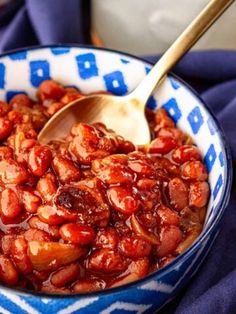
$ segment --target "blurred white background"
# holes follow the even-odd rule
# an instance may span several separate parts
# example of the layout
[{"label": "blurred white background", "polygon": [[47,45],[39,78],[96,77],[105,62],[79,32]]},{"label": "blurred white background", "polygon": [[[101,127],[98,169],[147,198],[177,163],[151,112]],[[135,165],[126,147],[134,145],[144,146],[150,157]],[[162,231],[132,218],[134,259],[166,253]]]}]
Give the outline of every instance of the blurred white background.
[{"label": "blurred white background", "polygon": [[[92,19],[93,27],[104,46],[138,55],[155,54],[164,52],[181,32],[210,0],[92,0]],[[201,39],[193,49],[236,49],[236,1]]]}]

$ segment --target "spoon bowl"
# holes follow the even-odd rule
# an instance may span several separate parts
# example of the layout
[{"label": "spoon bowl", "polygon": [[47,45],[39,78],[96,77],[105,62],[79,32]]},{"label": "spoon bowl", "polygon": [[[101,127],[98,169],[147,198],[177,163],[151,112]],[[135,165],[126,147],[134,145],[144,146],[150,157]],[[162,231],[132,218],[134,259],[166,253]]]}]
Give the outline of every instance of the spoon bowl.
[{"label": "spoon bowl", "polygon": [[133,142],[138,145],[144,145],[150,142],[150,133],[148,124],[144,114],[144,110],[145,104],[141,103],[137,100],[129,96],[97,95],[90,95],[92,96],[83,97],[72,102],[55,114],[51,120],[49,120],[40,133],[38,138],[41,144],[46,144],[52,140],[63,138],[68,134],[72,125],[77,122],[85,122],[87,123],[102,122],[118,134]]}]

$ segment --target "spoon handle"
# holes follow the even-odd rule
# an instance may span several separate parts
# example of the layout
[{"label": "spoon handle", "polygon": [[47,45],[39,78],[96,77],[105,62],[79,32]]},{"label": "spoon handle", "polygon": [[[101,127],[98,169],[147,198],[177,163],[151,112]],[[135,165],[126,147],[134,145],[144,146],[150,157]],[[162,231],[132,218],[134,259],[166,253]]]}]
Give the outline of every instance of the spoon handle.
[{"label": "spoon handle", "polygon": [[211,0],[208,4],[175,41],[159,60],[148,74],[142,81],[138,86],[129,96],[133,99],[137,99],[143,110],[147,101],[154,89],[161,80],[170,70],[177,62],[196,42],[217,19],[235,0]]}]

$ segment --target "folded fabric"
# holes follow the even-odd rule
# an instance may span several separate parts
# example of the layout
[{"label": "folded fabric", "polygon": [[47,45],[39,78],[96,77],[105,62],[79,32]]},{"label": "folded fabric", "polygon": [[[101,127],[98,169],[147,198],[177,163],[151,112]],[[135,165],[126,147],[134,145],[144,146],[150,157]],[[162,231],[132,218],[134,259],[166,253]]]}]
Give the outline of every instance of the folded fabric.
[{"label": "folded fabric", "polygon": [[32,45],[43,45],[55,43],[89,43],[90,14],[89,1],[77,0],[45,0],[41,1],[35,0],[13,0],[7,7],[0,12],[0,51],[4,51]]},{"label": "folded fabric", "polygon": [[[4,51],[17,48],[39,44],[72,43],[86,44],[90,42],[89,35],[89,1],[75,0],[49,0],[45,1],[29,0],[13,0],[7,8],[0,11],[0,51]],[[164,308],[160,313],[194,314],[202,313],[206,314],[225,313],[234,313],[236,306],[236,252],[234,239],[236,239],[236,212],[235,208],[236,192],[233,188],[230,202],[222,222],[222,229],[209,254],[196,275],[176,299]],[[236,51],[208,51],[189,53],[183,58],[174,69],[174,73],[176,73],[198,91],[203,99],[214,113],[221,124],[231,147],[234,160],[236,155]],[[147,57],[153,62],[157,60],[157,56]]]}]

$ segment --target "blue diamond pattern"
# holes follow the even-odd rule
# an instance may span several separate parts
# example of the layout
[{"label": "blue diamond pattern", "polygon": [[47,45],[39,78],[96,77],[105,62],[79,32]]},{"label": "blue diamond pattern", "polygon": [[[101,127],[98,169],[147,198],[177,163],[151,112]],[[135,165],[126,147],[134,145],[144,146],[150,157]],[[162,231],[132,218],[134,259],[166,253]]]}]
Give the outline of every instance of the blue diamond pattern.
[{"label": "blue diamond pattern", "polygon": [[70,52],[70,48],[68,47],[54,47],[56,48],[51,48],[51,52],[55,55],[59,55],[66,54]]},{"label": "blue diamond pattern", "polygon": [[213,144],[211,144],[204,158],[204,161],[207,167],[208,172],[210,173],[215,162],[217,155],[216,157],[216,153],[215,148]]},{"label": "blue diamond pattern", "polygon": [[211,135],[214,135],[216,132],[216,126],[212,118],[210,116],[208,120],[207,119],[207,124]]},{"label": "blue diamond pattern", "polygon": [[5,65],[2,63],[0,63],[0,88],[3,89],[5,85]]},{"label": "blue diamond pattern", "polygon": [[221,173],[220,176],[219,176],[215,186],[213,190],[213,197],[215,200],[217,196],[219,191],[223,184],[223,180],[222,175]]},{"label": "blue diamond pattern", "polygon": [[13,60],[25,60],[27,57],[27,51],[23,51],[15,53],[9,55],[9,58]]},{"label": "blue diamond pattern", "polygon": [[180,88],[180,84],[174,79],[175,78],[169,77],[170,82],[173,88],[175,89],[179,89]]},{"label": "blue diamond pattern", "polygon": [[16,95],[20,93],[21,94],[25,94],[27,95],[25,91],[21,90],[16,90],[18,91],[14,90],[9,90],[6,94],[6,98],[7,102],[8,102]]},{"label": "blue diamond pattern", "polygon": [[189,114],[187,118],[192,130],[194,134],[197,134],[200,128],[203,124],[204,120],[199,107],[197,105]]},{"label": "blue diamond pattern", "polygon": [[126,59],[122,58],[120,60],[123,64],[127,64],[131,62],[130,61]]},{"label": "blue diamond pattern", "polygon": [[157,107],[157,103],[154,97],[152,96],[151,96],[148,101],[147,103],[147,107],[152,110],[156,109]]},{"label": "blue diamond pattern", "polygon": [[98,67],[97,67],[95,55],[92,53],[87,53],[85,54],[81,54],[77,56],[76,55],[76,59],[79,75],[80,77],[85,80],[90,78],[93,77],[98,76]]},{"label": "blue diamond pattern", "polygon": [[49,79],[50,79],[50,71],[49,62],[46,60],[38,60],[36,61],[31,61],[30,64],[30,78],[31,82],[34,87],[38,87],[42,81]]},{"label": "blue diamond pattern", "polygon": [[162,107],[167,110],[169,114],[175,122],[176,124],[180,118],[181,118],[182,114],[179,108],[175,98],[172,98],[168,100],[169,101],[165,103]]},{"label": "blue diamond pattern", "polygon": [[127,93],[128,89],[126,84],[125,83],[123,75],[121,71],[115,71],[105,75],[103,76],[106,86],[107,90],[117,95],[122,95],[126,93]]},{"label": "blue diamond pattern", "polygon": [[147,67],[146,65],[145,69],[145,73],[148,74],[150,72],[151,68],[152,67]]},{"label": "blue diamond pattern", "polygon": [[224,160],[223,152],[220,152],[218,157],[220,162],[221,167],[223,167],[225,163]]}]

